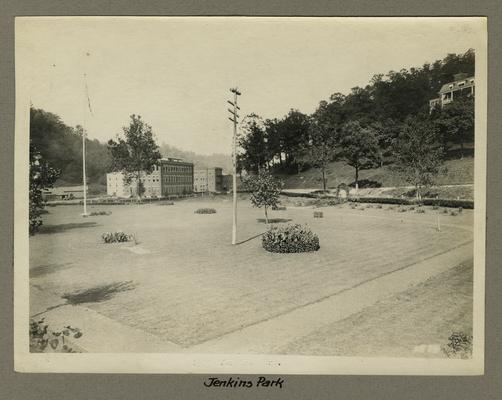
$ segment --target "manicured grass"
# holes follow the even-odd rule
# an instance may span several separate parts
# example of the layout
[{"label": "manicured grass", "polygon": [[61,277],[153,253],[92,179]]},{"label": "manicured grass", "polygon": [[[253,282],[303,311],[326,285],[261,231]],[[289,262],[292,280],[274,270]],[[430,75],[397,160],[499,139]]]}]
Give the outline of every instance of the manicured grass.
[{"label": "manicured grass", "polygon": [[473,267],[472,261],[460,265],[426,281],[419,285],[395,296],[393,296],[343,320],[329,325],[282,348],[277,352],[314,355],[358,356],[363,357],[379,356],[386,357],[421,357],[444,358],[447,356],[441,351],[436,353],[416,351],[422,345],[431,345],[437,349],[448,343],[448,338],[454,331],[472,335],[472,327],[473,289],[472,285]]},{"label": "manicured grass", "polygon": [[[44,215],[44,226],[39,234],[30,239],[30,269],[35,272],[29,282],[43,290],[61,297],[72,298],[82,293],[95,292],[100,288],[127,284],[131,289],[112,293],[101,301],[91,301],[81,304],[124,324],[139,328],[181,345],[188,346],[214,338],[316,301],[369,279],[377,277],[442,252],[472,240],[472,210],[466,210],[455,217],[441,215],[441,232],[436,231],[437,210],[423,214],[394,212],[383,209],[352,210],[347,205],[321,208],[325,218],[313,218],[312,207],[289,207],[284,211],[270,212],[269,217],[308,225],[320,238],[320,250],[314,253],[284,254],[269,253],[262,248],[260,236],[267,227],[259,220],[264,218],[262,210],[251,208],[247,200],[239,200],[238,229],[238,245],[231,246],[232,206],[231,197],[219,196],[213,199],[187,199],[167,208],[153,204],[118,206],[99,206],[99,210],[109,210],[114,212],[105,218],[83,219],[78,206],[60,206],[52,208],[50,214]],[[101,244],[101,233],[121,230],[134,234],[139,244]],[[201,207],[215,208],[217,213],[205,218],[192,212]]]}]

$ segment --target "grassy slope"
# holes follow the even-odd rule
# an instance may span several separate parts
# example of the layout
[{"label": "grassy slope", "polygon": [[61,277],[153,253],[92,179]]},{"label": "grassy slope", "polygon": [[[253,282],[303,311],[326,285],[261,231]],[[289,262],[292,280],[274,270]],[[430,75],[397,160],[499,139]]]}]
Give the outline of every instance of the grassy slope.
[{"label": "grassy slope", "polygon": [[[466,157],[462,159],[453,159],[446,161],[447,172],[439,176],[437,180],[437,185],[473,184],[474,180],[474,158],[470,157]],[[367,179],[377,181],[384,187],[395,186],[409,186],[400,176],[388,166],[369,170],[364,170],[360,172],[360,180]],[[316,188],[321,186],[321,180],[319,171],[315,169],[309,169],[298,174],[292,175],[281,175],[281,179],[285,181],[285,188]],[[344,183],[349,184],[354,181],[355,172],[353,168],[348,165],[343,161],[338,161],[330,164],[327,171],[328,185],[329,188],[336,188],[339,184]]]}]

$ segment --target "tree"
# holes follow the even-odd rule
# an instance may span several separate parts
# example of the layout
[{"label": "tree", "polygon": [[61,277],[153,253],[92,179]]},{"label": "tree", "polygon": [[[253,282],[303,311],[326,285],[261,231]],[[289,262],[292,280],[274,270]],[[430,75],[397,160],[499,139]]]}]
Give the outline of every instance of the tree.
[{"label": "tree", "polygon": [[298,163],[297,157],[299,154],[300,145],[307,139],[310,124],[310,120],[307,115],[292,109],[281,121],[279,125],[280,135],[282,139],[282,145],[285,158],[285,163],[288,168],[297,167]]},{"label": "tree", "polygon": [[310,127],[308,143],[307,142],[300,146],[300,162],[306,164],[319,170],[321,174],[322,182],[322,190],[326,192],[327,186],[326,169],[330,162],[334,160],[337,142],[334,130],[327,125],[313,120]]},{"label": "tree", "polygon": [[253,206],[259,208],[264,207],[265,217],[266,222],[268,225],[268,208],[276,207],[279,203],[279,198],[282,187],[282,182],[274,178],[272,174],[268,171],[261,171],[258,175],[249,177],[244,180],[244,183],[247,189],[251,191],[251,197],[250,199]]},{"label": "tree", "polygon": [[44,208],[44,204],[42,196],[42,190],[53,187],[54,183],[60,175],[60,171],[51,167],[46,161],[44,161],[40,153],[30,141],[30,151],[29,186],[29,234],[34,235],[42,224],[41,214],[42,214]]},{"label": "tree", "polygon": [[415,187],[416,193],[416,197],[420,200],[422,187],[432,185],[436,177],[443,169],[444,156],[443,149],[439,141],[435,125],[429,120],[423,117],[411,117],[405,122],[399,135],[394,144],[394,152],[396,159],[396,163],[395,168],[403,175],[404,179]]},{"label": "tree", "polygon": [[117,141],[109,140],[108,144],[108,148],[112,157],[112,169],[115,171],[121,171],[124,175],[125,184],[129,184],[135,179],[137,187],[137,194],[140,199],[144,189],[141,175],[151,173],[162,156],[155,141],[153,132],[151,127],[143,121],[139,115],[132,115],[130,116],[131,120],[129,126],[123,128],[125,139],[117,136]]},{"label": "tree", "polygon": [[446,105],[439,112],[436,118],[436,122],[443,138],[443,144],[446,148],[447,143],[450,142],[460,145],[461,151],[461,158],[463,158],[464,152],[464,147],[465,143],[472,142],[474,141],[474,99],[471,97],[461,97]]},{"label": "tree", "polygon": [[243,134],[239,136],[239,146],[243,149],[243,153],[239,155],[238,159],[240,170],[246,170],[247,172],[258,173],[261,168],[268,166],[271,157],[268,153],[267,140],[266,132],[262,121],[260,117],[254,114],[250,114],[247,118],[247,122],[242,129]]},{"label": "tree", "polygon": [[340,135],[340,146],[342,156],[346,159],[347,163],[355,169],[355,183],[356,191],[358,188],[359,172],[365,169],[369,169],[378,166],[380,151],[378,145],[378,140],[375,131],[368,127],[364,128],[358,121],[349,121],[342,127]]}]

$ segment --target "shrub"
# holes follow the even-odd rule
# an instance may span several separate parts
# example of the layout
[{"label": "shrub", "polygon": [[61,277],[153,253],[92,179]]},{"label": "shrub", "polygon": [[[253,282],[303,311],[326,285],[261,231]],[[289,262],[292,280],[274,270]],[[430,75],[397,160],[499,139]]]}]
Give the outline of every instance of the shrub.
[{"label": "shrub", "polygon": [[435,205],[431,208],[434,210],[438,210],[439,208],[439,206]]},{"label": "shrub", "polygon": [[30,319],[29,327],[30,345],[30,352],[40,353],[46,351],[48,345],[55,352],[73,353],[77,352],[74,350],[65,343],[65,337],[69,337],[71,335],[74,339],[78,339],[83,335],[80,329],[70,326],[65,326],[62,330],[49,332],[48,329],[48,325],[44,321],[44,317],[39,320]]},{"label": "shrub", "polygon": [[321,211],[314,211],[314,215],[313,213],[314,218],[323,218],[323,212]]},{"label": "shrub", "polygon": [[273,209],[271,210],[278,211],[285,211],[286,209],[286,207],[284,206],[276,206],[271,208]]},{"label": "shrub", "polygon": [[319,250],[320,246],[318,236],[307,227],[297,224],[278,227],[273,227],[263,234],[262,239],[262,246],[267,251],[277,253],[289,253],[310,252]]},{"label": "shrub", "polygon": [[167,202],[159,202],[158,205],[165,205],[167,206],[174,205],[174,202],[170,201],[165,201]]},{"label": "shrub", "polygon": [[421,208],[420,208],[416,210],[416,213],[425,213],[425,210]]},{"label": "shrub", "polygon": [[405,212],[408,210],[405,208],[398,208],[398,212]]},{"label": "shrub", "polygon": [[451,216],[456,216],[459,214],[457,213],[458,212],[452,211],[450,213]]},{"label": "shrub", "polygon": [[463,208],[461,207],[458,208],[458,213],[461,213],[463,210]]},{"label": "shrub", "polygon": [[127,242],[133,239],[134,239],[134,235],[127,234],[121,231],[117,231],[119,232],[106,232],[102,234],[102,240],[106,243]]},{"label": "shrub", "polygon": [[378,209],[382,209],[382,205],[381,204],[377,204],[379,205],[376,205],[377,210]]},{"label": "shrub", "polygon": [[113,213],[110,211],[94,211],[89,214],[91,216],[110,215]]},{"label": "shrub", "polygon": [[448,338],[449,342],[445,345],[441,346],[443,351],[449,358],[461,358],[463,359],[472,357],[472,336],[467,335],[462,332],[454,332]]},{"label": "shrub", "polygon": [[448,210],[447,209],[443,209],[443,213],[446,214],[448,214]]},{"label": "shrub", "polygon": [[216,210],[213,208],[200,208],[196,210],[195,209],[194,213],[199,214],[212,214],[216,213]]},{"label": "shrub", "polygon": [[415,210],[415,206],[414,208],[413,206],[408,209],[411,211]]}]

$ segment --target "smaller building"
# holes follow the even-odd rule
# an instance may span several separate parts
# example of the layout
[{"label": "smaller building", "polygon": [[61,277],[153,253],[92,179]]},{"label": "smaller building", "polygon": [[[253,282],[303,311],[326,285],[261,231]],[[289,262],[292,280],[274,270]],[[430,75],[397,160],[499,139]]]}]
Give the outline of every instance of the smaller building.
[{"label": "smaller building", "polygon": [[194,193],[201,193],[210,192],[214,193],[223,191],[223,181],[222,168],[214,168],[198,169],[194,170]]},{"label": "smaller building", "polygon": [[63,186],[51,188],[47,189],[42,192],[42,200],[46,201],[66,200],[81,199],[84,197],[83,185],[77,185],[75,186]]}]

